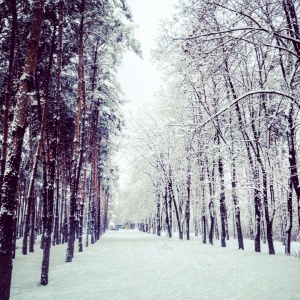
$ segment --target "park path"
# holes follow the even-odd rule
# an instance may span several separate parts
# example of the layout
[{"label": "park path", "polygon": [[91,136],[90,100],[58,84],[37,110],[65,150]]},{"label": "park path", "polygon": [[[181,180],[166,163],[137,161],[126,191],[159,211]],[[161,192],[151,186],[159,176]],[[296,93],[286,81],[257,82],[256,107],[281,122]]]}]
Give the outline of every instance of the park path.
[{"label": "park path", "polygon": [[66,245],[51,247],[51,256],[49,280],[49,285],[45,287],[39,285],[41,257],[41,251],[37,248],[36,253],[22,256],[19,250],[14,264],[11,300],[51,299],[68,300],[85,299],[118,300],[127,299],[134,300],[147,299],[151,300],[170,299],[213,299],[241,299],[245,300],[282,299],[300,299],[300,259],[281,255],[271,256],[267,254],[236,250],[236,241],[230,242],[227,248],[202,244],[199,238],[194,238],[190,241],[180,241],[176,238],[158,237],[154,235],[140,232],[122,230],[124,231],[108,231],[96,244],[84,249],[84,253],[76,253],[72,263],[64,263]]}]

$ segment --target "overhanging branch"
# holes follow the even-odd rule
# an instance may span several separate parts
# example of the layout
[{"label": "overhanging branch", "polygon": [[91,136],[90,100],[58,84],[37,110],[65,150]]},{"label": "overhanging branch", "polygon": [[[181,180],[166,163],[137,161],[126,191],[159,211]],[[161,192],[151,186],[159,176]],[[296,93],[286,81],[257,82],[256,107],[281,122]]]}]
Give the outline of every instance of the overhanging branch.
[{"label": "overhanging branch", "polygon": [[274,90],[259,90],[257,91],[251,91],[243,95],[235,100],[229,105],[212,116],[203,123],[202,124],[198,126],[196,130],[201,128],[205,126],[205,125],[213,120],[217,117],[219,116],[232,107],[236,104],[241,100],[249,96],[250,96],[258,94],[272,94],[279,95],[285,97],[289,99],[297,104],[298,108],[300,108],[299,102],[297,102],[295,98],[292,96],[283,92]]}]

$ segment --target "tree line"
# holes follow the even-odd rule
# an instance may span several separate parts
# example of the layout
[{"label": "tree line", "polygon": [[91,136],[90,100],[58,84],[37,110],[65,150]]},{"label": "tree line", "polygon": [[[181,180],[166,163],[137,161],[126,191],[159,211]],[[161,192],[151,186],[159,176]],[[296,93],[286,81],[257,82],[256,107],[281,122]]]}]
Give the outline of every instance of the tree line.
[{"label": "tree line", "polygon": [[259,1],[237,0],[232,1],[180,0],[177,5],[175,15],[161,23],[157,46],[152,56],[163,73],[167,85],[161,89],[157,96],[157,102],[147,122],[144,118],[136,122],[137,133],[132,136],[133,145],[139,153],[134,161],[135,169],[128,189],[123,197],[128,198],[125,216],[128,220],[138,221],[142,230],[160,234],[164,228],[170,238],[175,230],[181,239],[190,239],[190,231],[197,236],[201,234],[203,242],[213,244],[216,237],[224,248],[230,236],[238,238],[238,249],[244,249],[243,237],[251,238],[254,242],[255,252],[261,252],[261,241],[268,244],[269,254],[275,254],[274,239],[280,240],[285,244],[287,256],[291,254],[291,241],[299,239],[300,221],[300,202],[298,154],[299,148],[300,37],[299,24],[300,8],[298,0]]},{"label": "tree line", "polygon": [[125,1],[69,0],[34,1],[2,0],[0,4],[0,43],[1,47],[0,90],[0,134],[1,140],[0,191],[0,291],[1,299],[9,299],[13,264],[16,246],[16,239],[22,239],[22,253],[33,252],[37,235],[41,235],[41,246],[43,253],[41,276],[41,285],[48,285],[49,262],[51,246],[67,243],[66,262],[71,262],[74,255],[74,241],[78,240],[79,251],[83,251],[83,245],[96,242],[108,227],[108,205],[113,195],[117,179],[117,167],[112,158],[118,147],[117,139],[124,123],[121,111],[122,100],[120,88],[116,78],[116,73],[124,52],[128,49],[140,54],[139,45],[134,36],[134,27],[130,11]]}]

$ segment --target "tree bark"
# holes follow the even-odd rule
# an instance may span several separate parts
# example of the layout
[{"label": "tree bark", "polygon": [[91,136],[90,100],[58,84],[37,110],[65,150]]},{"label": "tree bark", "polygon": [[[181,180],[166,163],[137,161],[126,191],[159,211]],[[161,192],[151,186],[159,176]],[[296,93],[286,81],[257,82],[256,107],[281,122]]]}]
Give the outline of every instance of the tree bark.
[{"label": "tree bark", "polygon": [[226,247],[226,230],[227,216],[227,212],[225,198],[225,193],[224,178],[224,174],[222,158],[220,157],[219,157],[218,161],[220,180],[221,180],[220,193],[220,205],[221,225],[221,245],[222,247]]},{"label": "tree bark", "polygon": [[[13,74],[15,55],[16,40],[17,30],[17,9],[16,0],[11,0],[12,20],[10,47],[8,72],[7,83],[5,94],[5,103],[4,107],[5,111],[4,113],[3,128],[2,154],[1,160],[1,164],[0,169],[1,167],[0,180],[0,191],[2,186],[3,181],[6,162],[7,151],[7,147],[9,124],[9,113],[10,109],[11,95],[13,83]],[[1,193],[0,195],[0,209],[1,207]]]},{"label": "tree bark", "polygon": [[26,53],[25,66],[18,91],[17,98],[17,102],[14,113],[14,117],[11,129],[11,142],[8,147],[7,159],[1,192],[2,196],[0,218],[0,272],[1,276],[0,281],[0,294],[3,300],[9,299],[11,282],[12,268],[12,249],[14,229],[14,219],[17,207],[16,194],[16,186],[18,186],[18,178],[21,160],[21,154],[24,135],[27,124],[27,117],[29,101],[29,93],[32,92],[33,81],[36,68],[38,47],[42,29],[43,18],[44,0],[35,0],[33,3],[33,14],[32,23]]},{"label": "tree bark", "polygon": [[75,125],[75,134],[73,144],[72,171],[70,189],[70,201],[69,222],[68,245],[67,247],[66,262],[72,262],[74,252],[75,230],[75,220],[77,189],[77,185],[79,176],[78,171],[78,163],[80,147],[80,135],[81,125],[80,127],[81,119],[82,108],[84,93],[84,45],[83,41],[84,33],[84,22],[85,0],[82,0],[81,3],[81,10],[80,8],[81,16],[79,32],[79,53],[78,76],[78,93],[76,114]]},{"label": "tree bark", "polygon": [[236,186],[237,182],[236,177],[236,171],[235,160],[233,157],[232,161],[231,178],[232,192],[232,196],[234,207],[235,222],[238,240],[238,245],[239,249],[243,249],[244,251],[243,237],[241,223],[240,214],[240,210],[239,203],[236,191]]},{"label": "tree bark", "polygon": [[187,240],[190,240],[190,202],[191,184],[191,166],[189,162],[187,173],[187,199],[186,203],[185,214],[186,228]]},{"label": "tree bark", "polygon": [[214,224],[215,226],[214,219],[214,205],[212,201],[209,204],[210,221],[211,221],[210,227],[209,238],[209,242],[212,246],[213,244],[213,238]]},{"label": "tree bark", "polygon": [[288,140],[289,158],[290,172],[290,178],[294,189],[296,194],[297,199],[298,221],[298,230],[300,233],[300,183],[299,179],[297,163],[296,148],[296,143],[295,139],[296,133],[295,134],[296,128],[294,124],[294,106],[295,105],[291,104],[288,116],[288,130],[287,134]]},{"label": "tree bark", "polygon": [[170,225],[169,215],[168,208],[168,189],[169,188],[165,187],[164,199],[164,203],[166,218],[166,222],[168,233],[169,238],[173,237],[172,236],[172,231]]},{"label": "tree bark", "polygon": [[205,181],[204,168],[202,168],[200,178],[201,185],[200,183],[202,202],[201,218],[202,222],[202,241],[205,245],[206,244],[207,236],[207,229],[206,231],[207,225],[206,211],[205,194]]},{"label": "tree bark", "polygon": [[174,205],[175,213],[178,226],[179,235],[179,239],[183,239],[183,233],[182,229],[181,222],[179,215],[178,209],[176,201],[174,194],[173,187],[173,182],[171,177],[171,173],[170,171],[168,182],[168,187],[169,197],[173,203]]},{"label": "tree bark", "polygon": [[289,180],[289,187],[287,203],[288,221],[289,222],[288,227],[286,231],[285,253],[288,255],[291,255],[291,235],[293,219],[293,215],[292,198],[292,182],[293,181]]},{"label": "tree bark", "polygon": [[161,210],[160,194],[158,191],[157,193],[157,205],[156,222],[157,229],[156,231],[158,236],[161,236],[161,228],[160,217],[161,213],[160,209]]},{"label": "tree bark", "polygon": [[[244,139],[248,157],[249,163],[251,169],[252,177],[254,185],[254,200],[255,214],[256,232],[254,240],[255,246],[255,252],[261,252],[260,239],[261,231],[260,233],[261,213],[260,214],[261,207],[260,190],[259,175],[258,171],[253,161],[250,149],[249,143],[250,139],[245,129],[242,118],[242,114],[238,103],[236,103],[235,106],[238,119],[239,128],[242,133]],[[233,85],[230,75],[227,61],[225,61],[225,65],[228,75],[228,79],[229,89],[235,101],[238,98]]]}]

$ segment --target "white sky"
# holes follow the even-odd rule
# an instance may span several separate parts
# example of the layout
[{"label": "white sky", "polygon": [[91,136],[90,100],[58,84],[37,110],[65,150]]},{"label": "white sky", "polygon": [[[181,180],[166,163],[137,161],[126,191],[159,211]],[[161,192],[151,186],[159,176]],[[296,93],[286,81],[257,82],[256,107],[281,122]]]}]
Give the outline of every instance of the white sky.
[{"label": "white sky", "polygon": [[141,59],[136,55],[131,52],[127,52],[124,57],[123,66],[119,72],[119,81],[125,94],[125,98],[131,102],[125,106],[125,114],[129,110],[134,111],[139,107],[141,103],[150,103],[153,99],[154,91],[158,89],[160,85],[160,76],[156,69],[156,66],[152,65],[150,54],[151,49],[155,48],[155,39],[157,35],[159,26],[159,21],[171,16],[173,11],[172,7],[178,1],[174,0],[126,0],[131,9],[134,21],[138,25],[135,36],[140,41],[143,54],[143,59]]},{"label": "white sky", "polygon": [[130,135],[129,133],[134,131],[134,118],[138,113],[138,109],[146,104],[151,106],[154,101],[154,94],[159,88],[161,84],[160,75],[155,66],[151,62],[151,50],[155,48],[155,39],[157,35],[160,21],[171,17],[174,11],[173,7],[177,0],[127,0],[132,12],[134,22],[138,27],[134,36],[140,41],[143,54],[143,60],[131,52],[127,52],[124,56],[123,65],[118,74],[118,78],[122,89],[125,94],[125,98],[129,101],[123,108],[125,117],[126,127],[124,131],[124,136],[125,140],[116,159],[120,169],[120,186],[122,190],[128,183],[130,171],[132,167],[131,163],[132,159],[133,149],[126,149],[125,144]]}]

